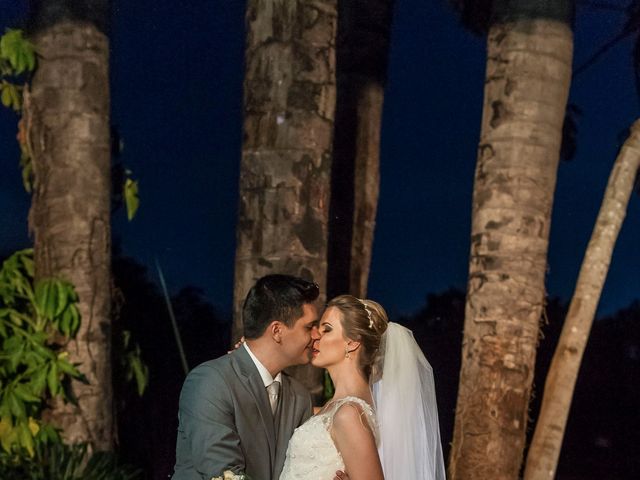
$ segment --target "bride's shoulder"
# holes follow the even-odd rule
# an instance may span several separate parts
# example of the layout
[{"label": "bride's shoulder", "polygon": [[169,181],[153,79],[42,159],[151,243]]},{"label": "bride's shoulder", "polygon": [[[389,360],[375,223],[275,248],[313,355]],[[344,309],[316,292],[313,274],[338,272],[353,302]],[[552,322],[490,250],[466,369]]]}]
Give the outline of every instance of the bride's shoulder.
[{"label": "bride's shoulder", "polygon": [[336,405],[333,416],[334,420],[334,423],[345,422],[352,422],[353,420],[357,420],[363,415],[367,413],[363,404],[360,402],[352,400],[345,400]]},{"label": "bride's shoulder", "polygon": [[358,397],[346,397],[336,403],[332,421],[333,427],[338,429],[345,428],[351,428],[357,425],[361,425],[370,430],[376,435],[376,419],[372,407],[364,400]]}]

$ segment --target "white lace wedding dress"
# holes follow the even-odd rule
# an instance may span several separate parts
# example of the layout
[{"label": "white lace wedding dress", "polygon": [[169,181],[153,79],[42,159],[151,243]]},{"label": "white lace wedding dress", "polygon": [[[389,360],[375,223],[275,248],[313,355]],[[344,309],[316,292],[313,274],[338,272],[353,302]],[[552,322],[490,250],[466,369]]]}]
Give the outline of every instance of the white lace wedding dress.
[{"label": "white lace wedding dress", "polygon": [[340,407],[348,403],[359,405],[363,411],[362,417],[366,419],[377,440],[377,426],[375,414],[371,406],[367,402],[357,397],[349,396],[338,400],[328,405],[325,410],[312,417],[306,422],[295,430],[289,442],[284,467],[279,480],[333,480],[336,470],[344,470],[345,466],[340,453],[337,449],[331,436],[331,426],[335,414]]}]

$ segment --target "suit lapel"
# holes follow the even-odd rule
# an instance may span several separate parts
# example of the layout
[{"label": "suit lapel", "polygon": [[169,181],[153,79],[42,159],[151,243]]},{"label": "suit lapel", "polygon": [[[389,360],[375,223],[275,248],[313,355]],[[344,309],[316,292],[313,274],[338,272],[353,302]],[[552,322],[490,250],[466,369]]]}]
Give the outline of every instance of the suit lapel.
[{"label": "suit lapel", "polygon": [[240,377],[246,386],[257,406],[269,445],[271,461],[272,465],[275,457],[276,443],[276,433],[273,416],[264,384],[256,367],[245,348],[241,347],[232,353],[238,367]]}]

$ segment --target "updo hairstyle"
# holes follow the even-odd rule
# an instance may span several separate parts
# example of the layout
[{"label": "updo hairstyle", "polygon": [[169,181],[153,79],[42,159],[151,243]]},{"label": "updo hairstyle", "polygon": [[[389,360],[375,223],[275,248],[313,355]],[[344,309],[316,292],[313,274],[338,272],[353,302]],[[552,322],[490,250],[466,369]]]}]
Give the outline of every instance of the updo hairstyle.
[{"label": "updo hairstyle", "polygon": [[333,298],[326,307],[335,307],[342,313],[341,321],[344,337],[360,343],[359,367],[365,378],[369,380],[372,368],[381,345],[382,336],[387,329],[388,317],[383,307],[375,301],[366,299],[361,300],[351,295],[343,295]]}]

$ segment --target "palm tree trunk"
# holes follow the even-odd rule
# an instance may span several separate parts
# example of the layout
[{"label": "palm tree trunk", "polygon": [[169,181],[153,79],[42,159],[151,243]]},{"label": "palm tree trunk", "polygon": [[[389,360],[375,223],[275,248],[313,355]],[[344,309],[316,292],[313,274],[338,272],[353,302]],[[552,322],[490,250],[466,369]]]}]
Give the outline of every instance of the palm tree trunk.
[{"label": "palm tree trunk", "polygon": [[545,294],[544,281],[547,264],[547,249],[563,122],[571,75],[572,49],[572,32],[567,23],[541,15],[529,18],[512,15],[510,19],[499,21],[491,26],[488,37],[488,53],[483,114],[474,187],[470,263],[460,379],[449,471],[451,479],[516,479],[521,466],[541,313]]},{"label": "palm tree trunk", "polygon": [[[234,319],[233,338],[238,339],[242,331],[241,307],[247,292],[257,278],[270,273],[287,273],[314,280],[324,290],[326,283],[327,255],[327,233],[332,139],[335,102],[335,56],[336,0],[249,0],[246,13],[247,33],[245,60],[244,136],[240,176],[240,203],[238,217],[234,294]],[[322,371],[306,366],[294,374],[317,394],[321,395]]]},{"label": "palm tree trunk", "polygon": [[39,63],[25,101],[25,118],[35,177],[35,184],[29,220],[31,231],[34,237],[36,278],[61,277],[73,283],[79,295],[79,309],[82,317],[80,331],[67,347],[71,361],[80,363],[80,369],[87,377],[89,385],[73,382],[72,389],[79,406],[57,403],[50,412],[50,420],[63,429],[63,435],[68,442],[89,442],[94,448],[102,450],[111,448],[113,443],[110,314],[111,297],[110,262],[110,142],[108,58],[109,46],[107,37],[92,24],[75,20],[57,20],[44,25],[37,23],[32,38],[39,56]]},{"label": "palm tree trunk", "polygon": [[622,225],[640,165],[640,121],[636,121],[632,127],[630,135],[619,153],[610,176],[601,207],[580,271],[575,291],[549,371],[545,385],[541,409],[526,463],[525,480],[546,480],[555,477],[559,457],[578,372],[609,267],[615,243]]},{"label": "palm tree trunk", "polygon": [[337,95],[335,133],[334,137],[329,235],[329,264],[327,292],[330,297],[347,292],[361,298],[366,296],[371,259],[379,190],[380,135],[384,94],[384,86],[386,82],[391,25],[394,0],[355,0],[347,2],[340,2],[338,6],[338,28],[336,77],[338,88]]}]

